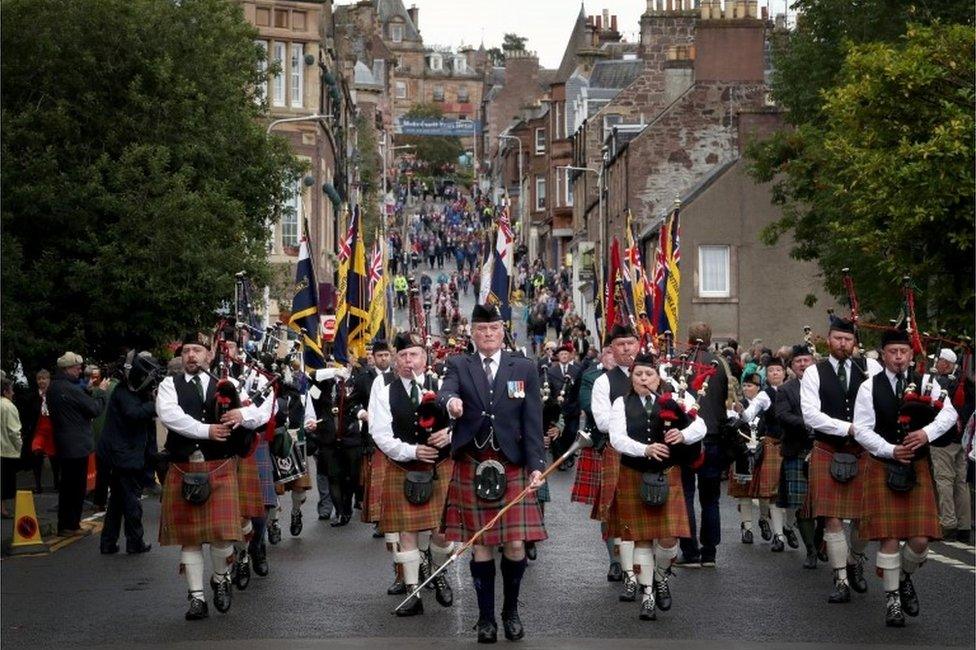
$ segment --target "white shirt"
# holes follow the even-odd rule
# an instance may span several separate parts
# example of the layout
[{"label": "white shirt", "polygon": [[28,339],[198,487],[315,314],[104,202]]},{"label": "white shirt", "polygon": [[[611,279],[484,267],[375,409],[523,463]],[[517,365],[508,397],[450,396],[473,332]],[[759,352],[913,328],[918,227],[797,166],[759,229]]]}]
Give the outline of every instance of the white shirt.
[{"label": "white shirt", "polygon": [[[614,449],[625,455],[637,457],[645,456],[646,445],[635,440],[627,434],[627,420],[625,410],[625,398],[619,397],[612,405],[610,414],[609,435],[610,442]],[[699,441],[705,437],[707,430],[704,420],[700,417],[696,417],[689,425],[681,431],[684,438],[684,444],[692,444]],[[652,400],[657,399],[652,395],[648,397]]]},{"label": "white shirt", "polygon": [[[392,460],[398,462],[412,461],[417,459],[417,445],[407,443],[395,437],[392,428],[393,419],[389,399],[389,389],[381,373],[374,380],[370,392],[368,411],[368,417],[370,425],[370,433],[377,447]],[[397,380],[401,381],[409,397],[412,379],[398,376]],[[424,375],[420,375],[413,378],[417,383],[422,396],[423,390]]]},{"label": "white shirt", "polygon": [[[873,399],[873,381],[865,381],[859,388],[855,402],[854,417],[855,439],[873,456],[880,458],[893,458],[894,446],[873,430],[876,422]],[[948,396],[943,402],[942,408],[930,424],[922,428],[930,442],[938,438],[955,425],[958,416]],[[936,383],[929,386],[925,392],[934,398],[938,398],[942,388]],[[885,368],[884,372],[894,392],[897,380],[896,374]]]},{"label": "white shirt", "polygon": [[[804,423],[816,432],[829,435],[844,437],[848,435],[851,423],[843,420],[832,418],[821,410],[819,369],[815,364],[805,370],[801,383],[801,409]],[[880,364],[875,360],[867,358],[865,384],[876,374],[882,370]],[[852,377],[853,362],[849,358],[845,362],[848,384]],[[840,361],[831,356],[828,360],[836,373]]]},{"label": "white shirt", "polygon": [[[492,377],[497,376],[500,366],[501,351],[500,349],[490,356],[492,362],[491,367]],[[479,350],[478,355],[483,369],[485,364],[484,363],[486,358],[490,358],[483,355]]]},{"label": "white shirt", "polygon": [[[754,399],[750,401],[749,405],[738,417],[743,421],[750,422],[762,414],[772,406],[771,400],[765,391],[760,391]],[[773,387],[775,392],[776,387]]]},{"label": "white shirt", "polygon": [[[189,415],[179,406],[173,377],[167,377],[159,384],[156,400],[156,410],[158,419],[167,429],[189,438],[198,439],[209,439],[209,424],[204,423]],[[241,426],[250,429],[256,429],[269,421],[274,412],[275,400],[269,396],[259,408],[252,404],[240,407],[243,418]],[[202,392],[206,396],[211,378],[207,373],[202,372],[197,375],[200,379]],[[262,389],[268,380],[261,376],[256,383]],[[193,375],[184,372],[186,382],[192,384]],[[243,403],[248,397],[244,393],[241,397]]]},{"label": "white shirt", "polygon": [[[593,414],[594,423],[597,427],[599,431],[606,433],[609,431],[612,405],[610,399],[610,384],[606,371],[594,381],[591,394],[591,410]],[[629,368],[620,367],[622,371],[629,376]]]}]

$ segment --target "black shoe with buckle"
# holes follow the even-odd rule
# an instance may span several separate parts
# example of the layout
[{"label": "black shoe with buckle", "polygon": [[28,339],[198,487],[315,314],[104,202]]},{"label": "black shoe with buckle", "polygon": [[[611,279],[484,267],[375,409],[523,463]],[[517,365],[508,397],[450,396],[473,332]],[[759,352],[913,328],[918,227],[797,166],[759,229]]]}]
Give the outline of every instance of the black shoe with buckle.
[{"label": "black shoe with buckle", "polygon": [[525,547],[525,552],[527,559],[534,562],[537,558],[537,549],[535,541],[526,541],[524,545]]},{"label": "black shoe with buckle", "polygon": [[450,607],[453,603],[453,591],[443,573],[436,575],[432,582],[435,590],[435,597],[438,603],[444,607]]},{"label": "black shoe with buckle", "polygon": [[[409,599],[395,610],[396,617],[408,617],[423,614],[423,604],[419,594]],[[411,591],[416,588],[416,585],[406,587]]]},{"label": "black shoe with buckle", "polygon": [[215,575],[211,579],[211,584],[214,594],[213,601],[216,609],[222,613],[226,613],[230,609],[232,602],[232,595],[233,591],[231,587],[231,583],[229,577],[225,576],[219,579]]},{"label": "black shoe with buckle", "polygon": [[856,562],[852,564],[847,564],[846,569],[851,589],[858,593],[863,593],[867,592],[868,588],[864,573],[864,555],[855,555]]},{"label": "black shoe with buckle", "polygon": [[771,552],[777,552],[775,553],[783,552],[785,548],[783,537],[777,534],[772,540],[770,548]]},{"label": "black shoe with buckle", "polygon": [[623,592],[619,596],[619,602],[635,602],[638,589],[638,585],[635,574],[628,572],[624,575],[623,586]]},{"label": "black shoe with buckle", "polygon": [[621,566],[619,562],[614,561],[610,563],[608,572],[607,577],[607,582],[621,582],[623,579],[623,574]]},{"label": "black shoe with buckle", "polygon": [[645,587],[643,591],[640,613],[639,616],[640,620],[657,620],[654,595],[651,587]]},{"label": "black shoe with buckle", "polygon": [[653,581],[653,590],[657,608],[663,611],[667,611],[671,609],[672,603],[672,597],[669,584],[670,576],[670,570],[664,574],[662,579]]},{"label": "black shoe with buckle", "polygon": [[898,591],[890,591],[886,593],[886,603],[885,622],[887,627],[904,627],[906,622],[899,593]]},{"label": "black shoe with buckle", "polygon": [[743,525],[741,528],[741,542],[744,544],[754,544],[754,535],[751,529],[746,529]]},{"label": "black shoe with buckle", "polygon": [[251,557],[254,573],[262,577],[266,577],[269,573],[269,566],[267,558],[267,547],[262,543],[255,550]]},{"label": "black shoe with buckle", "polygon": [[477,631],[477,643],[496,643],[497,639],[497,623],[493,620],[487,620],[479,619],[475,627]]},{"label": "black shoe with buckle", "polygon": [[188,600],[190,601],[190,605],[185,615],[185,620],[198,620],[206,618],[209,616],[209,612],[207,603],[202,594],[195,595],[191,592],[188,595]]},{"label": "black shoe with buckle", "polygon": [[[388,595],[403,595],[407,593],[405,584],[398,570],[396,572],[395,579],[392,584],[388,587],[387,592]],[[394,568],[397,569],[397,564],[394,562]]]},{"label": "black shoe with buckle", "polygon": [[272,520],[268,525],[267,536],[268,534],[268,540],[272,545],[276,545],[281,541],[282,535],[281,529],[277,520]]},{"label": "black shoe with buckle", "polygon": [[851,589],[846,579],[842,580],[836,577],[836,570],[835,573],[834,584],[832,590],[828,597],[828,603],[833,604],[848,603],[851,599]]},{"label": "black shoe with buckle", "polygon": [[768,520],[764,518],[760,518],[758,523],[760,528],[761,536],[763,540],[768,541],[772,539],[772,531]]},{"label": "black shoe with buckle", "polygon": [[516,641],[524,638],[524,628],[519,616],[517,609],[507,613],[503,611],[502,616],[502,620],[504,635],[507,640],[512,641]]},{"label": "black shoe with buckle", "polygon": [[238,552],[234,563],[231,568],[231,580],[238,589],[243,591],[248,587],[251,577],[251,565],[249,553],[245,547]]},{"label": "black shoe with buckle", "polygon": [[806,553],[806,557],[803,564],[803,568],[812,570],[817,568],[818,560],[817,553],[810,551]]},{"label": "black shoe with buckle", "polygon": [[899,586],[899,596],[902,609],[907,616],[916,617],[919,615],[919,600],[910,575],[905,575]]},{"label": "black shoe with buckle", "polygon": [[792,549],[797,549],[799,546],[799,542],[798,535],[795,529],[791,528],[784,528],[784,535],[787,545]]},{"label": "black shoe with buckle", "polygon": [[303,529],[303,520],[301,511],[297,509],[293,509],[291,513],[290,526],[290,532],[291,536],[296,537],[300,535]]}]

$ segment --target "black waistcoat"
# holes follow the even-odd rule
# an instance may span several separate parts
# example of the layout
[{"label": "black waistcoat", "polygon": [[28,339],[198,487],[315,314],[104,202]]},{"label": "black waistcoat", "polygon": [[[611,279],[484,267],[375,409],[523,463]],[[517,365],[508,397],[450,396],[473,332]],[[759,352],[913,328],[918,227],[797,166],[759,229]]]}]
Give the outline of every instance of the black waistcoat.
[{"label": "black waistcoat", "polygon": [[[645,446],[654,442],[663,442],[663,425],[659,416],[660,412],[659,400],[656,398],[650,412],[647,411],[639,396],[633,392],[623,398],[627,425],[627,436]],[[621,464],[640,472],[660,471],[673,464],[670,458],[664,461],[660,461],[645,457],[637,457],[621,454]]]},{"label": "black waistcoat", "polygon": [[[867,376],[853,359],[848,379],[848,391],[844,393],[837,375],[828,358],[823,360],[816,365],[820,381],[819,393],[821,404],[821,411],[832,418],[852,423],[854,405],[858,389]],[[816,431],[815,439],[838,448],[844,445],[849,439]]]},{"label": "black waistcoat", "polygon": [[[187,437],[173,431],[168,431],[165,447],[174,461],[185,462],[198,446],[207,460],[218,460],[234,456],[233,446],[225,442],[219,442],[208,439],[195,439]],[[201,422],[205,422],[205,404],[214,399],[217,381],[211,377],[208,383],[205,400],[201,400],[195,387],[181,374],[173,378],[178,404],[186,414]]]},{"label": "black waistcoat", "polygon": [[630,391],[631,387],[631,381],[628,375],[618,366],[606,372],[609,383],[609,397],[611,405],[617,398],[627,395]]},{"label": "black waistcoat", "polygon": [[421,440],[417,434],[417,420],[416,409],[401,380],[397,378],[389,383],[389,400],[392,417],[392,430],[395,438],[409,444],[423,444],[427,440]]},{"label": "black waistcoat", "polygon": [[[902,401],[901,396],[896,396],[887,376],[886,372],[882,371],[872,378],[872,396],[875,418],[874,431],[878,434],[887,442],[895,445],[900,444],[906,431],[897,423]],[[914,382],[917,387],[921,385],[920,379],[915,373],[910,371],[906,374],[905,387]],[[925,456],[928,452],[927,444],[916,452],[916,458]]]},{"label": "black waistcoat", "polygon": [[762,426],[762,431],[763,435],[768,434],[777,439],[781,438],[782,432],[780,424],[775,413],[775,401],[777,390],[769,385],[764,391],[768,397],[771,405],[763,412],[761,420]]}]

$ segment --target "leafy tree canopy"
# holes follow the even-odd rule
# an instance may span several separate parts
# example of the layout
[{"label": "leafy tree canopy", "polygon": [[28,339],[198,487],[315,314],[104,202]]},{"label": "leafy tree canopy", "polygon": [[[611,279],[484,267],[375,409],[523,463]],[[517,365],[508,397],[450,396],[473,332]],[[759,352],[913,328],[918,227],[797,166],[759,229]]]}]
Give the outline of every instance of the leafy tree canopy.
[{"label": "leafy tree canopy", "polygon": [[[438,136],[400,136],[397,142],[406,145],[411,145],[415,147],[412,151],[419,161],[427,163],[432,170],[438,170],[447,165],[456,165],[460,155],[465,152],[458,137]],[[442,108],[434,103],[421,103],[413,105],[405,116],[416,119],[440,119],[444,117]]]},{"label": "leafy tree canopy", "polygon": [[501,47],[504,52],[515,51],[524,51],[527,38],[518,35],[514,33],[507,33],[503,35],[503,42]]},{"label": "leafy tree canopy", "polygon": [[[897,315],[901,299],[898,287],[904,275],[912,276],[918,288],[918,317],[923,328],[945,327],[959,334],[972,329],[974,265],[973,250],[974,152],[973,148],[974,32],[970,22],[946,23],[959,3],[930,3],[928,7],[943,13],[928,24],[905,22],[920,15],[908,3],[884,1],[855,3],[810,0],[800,3],[811,13],[802,15],[796,33],[777,49],[774,93],[790,111],[787,117],[796,127],[749,148],[755,178],[773,184],[774,201],[784,207],[784,218],[763,231],[764,241],[774,243],[784,232],[793,235],[797,259],[816,260],[831,294],[843,296],[842,269],[849,266],[858,286],[862,310],[882,322]],[[847,4],[857,4],[857,11],[844,9]]]},{"label": "leafy tree canopy", "polygon": [[299,170],[283,139],[269,139],[257,120],[264,110],[255,91],[265,79],[260,64],[262,53],[239,5],[221,0],[101,0],[4,0],[0,61],[2,65],[0,171],[4,190],[2,198],[3,353],[6,363],[20,357],[29,371],[67,349],[108,360],[123,346],[152,346],[178,335],[185,327],[212,324],[214,309],[232,296],[235,272],[245,270],[260,280],[267,277],[266,250],[270,223]]}]

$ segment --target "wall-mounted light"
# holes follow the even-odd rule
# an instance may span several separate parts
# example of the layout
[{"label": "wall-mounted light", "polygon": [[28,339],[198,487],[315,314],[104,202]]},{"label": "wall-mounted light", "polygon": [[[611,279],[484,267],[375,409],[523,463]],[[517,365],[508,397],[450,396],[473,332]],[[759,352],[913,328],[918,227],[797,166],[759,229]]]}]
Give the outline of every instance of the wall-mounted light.
[{"label": "wall-mounted light", "polygon": [[309,66],[314,65],[316,60],[314,55],[312,54],[305,54],[304,59],[305,64]]},{"label": "wall-mounted light", "polygon": [[314,177],[310,175],[306,175],[303,179],[303,185],[306,187],[312,187],[316,182]]}]

